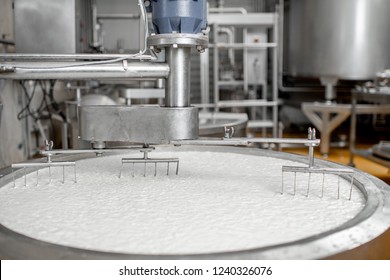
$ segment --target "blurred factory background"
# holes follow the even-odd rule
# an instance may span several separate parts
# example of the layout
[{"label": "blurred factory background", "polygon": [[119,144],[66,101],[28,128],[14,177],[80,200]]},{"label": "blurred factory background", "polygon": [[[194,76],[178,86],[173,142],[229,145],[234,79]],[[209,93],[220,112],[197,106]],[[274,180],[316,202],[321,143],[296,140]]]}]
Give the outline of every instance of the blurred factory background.
[{"label": "blurred factory background", "polygon": [[[307,127],[314,125],[318,130],[322,141],[318,156],[340,156],[342,163],[353,164],[350,154],[359,154],[369,160],[380,164],[369,168],[376,175],[388,180],[390,128],[389,124],[390,68],[390,0],[347,0],[208,0],[209,48],[200,55],[193,51],[191,58],[191,102],[202,109],[201,124],[219,113],[223,120],[233,121],[238,124],[236,133],[243,136],[281,137],[306,133]],[[164,96],[164,79],[144,81],[89,80],[85,81],[49,80],[4,80],[0,76],[0,168],[34,157],[47,139],[53,141],[56,148],[79,148],[89,145],[78,139],[77,105],[82,104],[162,104]],[[144,29],[137,1],[121,0],[0,0],[0,52],[4,54],[66,54],[87,53],[118,54],[135,53],[144,48]],[[216,135],[222,130],[208,129],[206,124],[202,135]],[[150,34],[155,31],[149,17]],[[362,151],[355,147],[371,148]],[[158,59],[163,60],[162,54],[158,54]]]}]

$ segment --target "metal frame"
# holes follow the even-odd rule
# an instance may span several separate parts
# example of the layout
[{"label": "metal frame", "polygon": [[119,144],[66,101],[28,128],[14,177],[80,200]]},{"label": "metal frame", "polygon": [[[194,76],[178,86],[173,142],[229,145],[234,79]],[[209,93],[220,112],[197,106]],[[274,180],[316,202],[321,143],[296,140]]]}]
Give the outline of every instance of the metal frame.
[{"label": "metal frame", "polygon": [[[325,103],[317,102],[310,102],[306,103],[303,103],[301,107],[304,113],[318,130],[321,132],[321,139],[320,152],[325,155],[329,155],[330,146],[331,134],[334,130],[351,115],[351,110],[353,109],[353,105],[349,104]],[[355,106],[356,114],[370,114],[374,112],[377,113],[385,113],[390,111],[390,105],[373,106],[373,105],[360,104]]]},{"label": "metal frame", "polygon": [[[243,27],[243,32],[244,40],[247,33],[246,27],[252,27],[257,26],[271,28],[272,32],[273,42],[267,43],[256,43],[252,44],[240,43],[221,43],[215,42],[209,46],[214,50],[213,60],[214,70],[214,83],[213,87],[214,101],[214,109],[218,112],[220,107],[254,107],[258,107],[263,108],[262,120],[253,120],[248,122],[248,128],[263,128],[263,135],[265,136],[265,128],[272,128],[272,137],[276,138],[278,134],[278,66],[277,62],[278,58],[278,13],[256,13],[230,14],[229,12],[229,16],[222,14],[209,14],[208,18],[208,22],[212,29],[214,41],[218,38],[219,27],[228,25],[230,26]],[[220,102],[219,94],[220,86],[224,85],[233,86],[242,86],[244,91],[248,91],[248,85],[246,67],[244,67],[244,81],[219,81],[219,50],[223,48],[230,49],[243,49],[243,60],[245,65],[247,61],[247,49],[261,49],[268,48],[272,50],[272,98],[269,102],[266,99],[267,92],[263,92],[263,100],[245,100],[239,105],[240,101],[234,101],[230,104],[224,101]],[[208,79],[202,82],[202,101],[208,103],[209,101],[208,84]],[[266,120],[267,114],[266,107],[270,107],[272,111],[272,116],[271,120]],[[201,60],[202,65],[201,70],[207,67],[206,61]]]}]

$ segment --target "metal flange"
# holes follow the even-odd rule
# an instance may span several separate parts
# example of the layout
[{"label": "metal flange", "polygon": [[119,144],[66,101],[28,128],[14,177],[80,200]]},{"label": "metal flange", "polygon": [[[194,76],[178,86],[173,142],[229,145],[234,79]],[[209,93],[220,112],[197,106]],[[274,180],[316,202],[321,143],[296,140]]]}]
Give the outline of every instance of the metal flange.
[{"label": "metal flange", "polygon": [[208,40],[209,42],[208,36],[201,34],[196,34],[174,33],[168,34],[153,34],[147,38],[147,43],[148,47],[158,52],[164,47],[172,47],[176,48],[181,47],[195,47],[199,52],[203,52],[208,46]]}]

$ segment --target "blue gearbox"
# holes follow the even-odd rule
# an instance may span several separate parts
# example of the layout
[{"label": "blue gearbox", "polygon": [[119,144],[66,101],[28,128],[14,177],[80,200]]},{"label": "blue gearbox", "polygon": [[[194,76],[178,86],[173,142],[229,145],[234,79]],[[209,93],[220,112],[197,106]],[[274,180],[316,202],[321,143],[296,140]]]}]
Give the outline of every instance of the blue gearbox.
[{"label": "blue gearbox", "polygon": [[197,34],[207,27],[207,21],[206,0],[151,0],[152,20],[156,34],[177,33]]}]

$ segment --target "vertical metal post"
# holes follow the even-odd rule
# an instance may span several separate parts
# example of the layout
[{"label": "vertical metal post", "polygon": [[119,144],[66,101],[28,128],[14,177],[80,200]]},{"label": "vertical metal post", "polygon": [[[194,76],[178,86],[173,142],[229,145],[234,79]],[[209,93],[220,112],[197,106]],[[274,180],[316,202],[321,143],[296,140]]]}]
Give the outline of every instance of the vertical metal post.
[{"label": "vertical metal post", "polygon": [[[273,55],[272,62],[273,60],[273,71],[272,84],[273,82],[272,89],[272,93],[273,98],[272,98],[274,102],[278,101],[278,63],[277,65],[278,59],[278,54],[277,52],[278,48],[276,47],[272,49]],[[278,129],[278,106],[277,104],[272,106],[273,124],[273,131],[272,135],[276,138],[277,137]],[[279,44],[278,39],[278,14],[279,13],[275,12],[275,20],[273,30],[273,40],[276,45],[278,45]]]},{"label": "vertical metal post", "polygon": [[63,125],[62,128],[62,148],[64,149],[68,149],[68,124],[65,119],[62,125]]},{"label": "vertical metal post", "polygon": [[[215,24],[213,26],[213,32],[214,48],[213,52],[214,52],[213,56],[214,60],[214,66],[213,64],[214,70],[214,103],[217,104],[219,103],[219,50],[217,45],[218,39],[218,26],[219,25]],[[215,110],[217,112],[219,111],[218,107],[216,107]]]},{"label": "vertical metal post", "polygon": [[350,153],[349,164],[350,166],[354,166],[354,155],[356,151],[355,147],[356,139],[356,128],[357,120],[356,111],[357,101],[357,97],[355,92],[352,92],[352,103],[351,115],[350,130],[350,134],[349,147]]},{"label": "vertical metal post", "polygon": [[207,48],[204,53],[200,54],[200,63],[201,83],[201,103],[204,104],[208,104],[210,101],[209,77],[209,51]]},{"label": "vertical metal post", "polygon": [[96,0],[92,0],[92,38],[92,46],[94,47],[98,47],[100,42],[99,43],[98,26],[97,11],[97,7]]},{"label": "vertical metal post", "polygon": [[174,47],[166,47],[166,60],[169,65],[170,69],[170,73],[167,80],[165,100],[165,105],[168,107],[190,107],[190,59],[191,49],[188,47]]},{"label": "vertical metal post", "polygon": [[[249,88],[248,81],[248,71],[247,67],[248,63],[248,50],[249,49],[245,48],[243,50],[243,65],[244,65],[243,69],[244,75],[243,79],[244,85],[244,92],[247,93],[248,93]],[[243,42],[246,42],[247,38],[247,28],[243,28]],[[251,108],[251,110],[253,109],[255,108]]]}]

